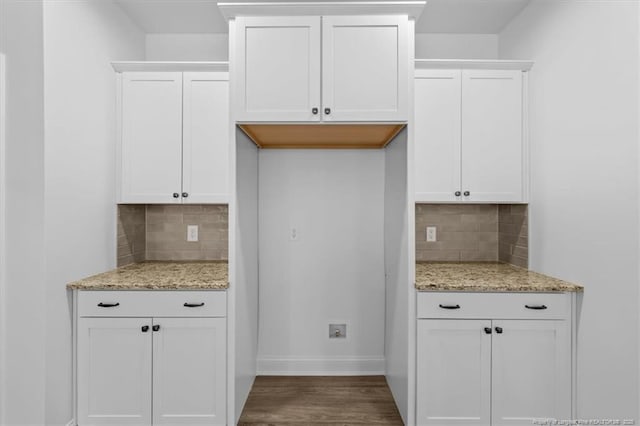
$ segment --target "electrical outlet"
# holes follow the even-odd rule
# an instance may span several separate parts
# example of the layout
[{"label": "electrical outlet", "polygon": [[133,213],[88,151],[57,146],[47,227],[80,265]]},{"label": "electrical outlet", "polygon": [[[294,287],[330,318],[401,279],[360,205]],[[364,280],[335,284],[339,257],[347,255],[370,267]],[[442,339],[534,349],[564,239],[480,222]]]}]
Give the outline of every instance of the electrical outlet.
[{"label": "electrical outlet", "polygon": [[346,338],[347,334],[346,333],[346,324],[329,324],[329,338]]},{"label": "electrical outlet", "polygon": [[198,225],[188,225],[187,228],[187,241],[190,242],[197,242],[198,240]]},{"label": "electrical outlet", "polygon": [[426,241],[429,242],[435,242],[437,241],[436,228],[435,226],[427,226],[426,229]]}]

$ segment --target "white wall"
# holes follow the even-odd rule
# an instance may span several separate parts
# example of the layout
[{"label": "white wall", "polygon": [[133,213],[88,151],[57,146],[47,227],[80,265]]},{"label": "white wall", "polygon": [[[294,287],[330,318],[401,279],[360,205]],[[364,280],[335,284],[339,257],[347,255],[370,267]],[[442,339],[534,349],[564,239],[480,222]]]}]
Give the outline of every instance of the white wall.
[{"label": "white wall", "polygon": [[[258,372],[264,374],[288,373],[311,374],[384,373],[384,258],[383,239],[384,185],[384,150],[261,150],[259,158],[259,210],[260,279],[259,308],[260,316]],[[328,323],[347,323],[347,339],[328,339]],[[296,228],[298,241],[290,241],[290,229]]]},{"label": "white wall", "polygon": [[82,1],[48,1],[44,3],[45,134],[46,276],[46,313],[46,425],[65,424],[72,418],[71,372],[71,310],[70,295],[65,288],[66,283],[115,267],[116,241],[115,179],[116,99],[115,73],[109,64],[113,60],[144,60],[144,35],[117,6],[110,2]]},{"label": "white wall", "polygon": [[498,34],[452,34],[418,33],[415,37],[415,57],[419,59],[498,59]]},{"label": "white wall", "polygon": [[[146,61],[228,61],[228,34],[146,34]],[[461,59],[496,59],[498,55],[498,34],[416,34],[415,57],[421,59]]]},{"label": "white wall", "polygon": [[[635,418],[638,422],[638,189],[638,2],[534,0],[500,35],[500,56],[507,58],[532,59],[535,64],[530,74],[531,142],[530,267],[534,270],[585,285],[578,341],[578,413],[580,418]],[[592,232],[595,226],[603,232]]]},{"label": "white wall", "polygon": [[5,373],[0,381],[3,397],[0,423],[8,425],[31,424],[44,424],[45,388],[45,325],[46,297],[44,283],[44,163],[42,1],[16,2],[1,1],[0,6],[0,51],[6,54],[7,78],[6,155],[6,200],[6,271],[6,300],[1,301],[6,321],[5,343],[0,349],[4,351]]},{"label": "white wall", "polygon": [[146,34],[146,60],[151,61],[227,61],[229,57],[229,38],[227,34]]},{"label": "white wall", "polygon": [[[6,100],[6,78],[5,55],[0,50],[0,348],[5,348],[6,347],[5,338],[6,331],[5,322],[6,322],[4,301],[6,300],[5,287],[5,270],[6,272],[5,257],[6,250],[5,241],[5,194],[6,190],[5,173],[5,138],[6,120],[5,116]],[[0,377],[5,377],[5,366],[4,351],[0,349],[0,372]],[[2,419],[4,395],[2,385],[0,385],[0,424],[2,424]],[[0,14],[2,10],[0,6]]]}]

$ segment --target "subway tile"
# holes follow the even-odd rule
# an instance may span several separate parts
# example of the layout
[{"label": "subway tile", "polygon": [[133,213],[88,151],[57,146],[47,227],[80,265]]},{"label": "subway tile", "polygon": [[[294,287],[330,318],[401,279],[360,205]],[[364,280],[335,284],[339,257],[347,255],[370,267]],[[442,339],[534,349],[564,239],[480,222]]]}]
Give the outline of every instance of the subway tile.
[{"label": "subway tile", "polygon": [[490,255],[492,259],[497,260],[498,258],[499,246],[497,242],[479,242],[478,245],[478,251],[482,253],[486,253]]},{"label": "subway tile", "polygon": [[458,250],[478,250],[478,241],[459,240],[457,241],[442,241],[441,246],[443,250],[457,249]]},{"label": "subway tile", "polygon": [[477,226],[477,230],[480,232],[498,232],[498,225],[497,221],[492,223],[478,223]]},{"label": "subway tile", "polygon": [[471,262],[474,261],[498,261],[497,254],[491,253],[487,253],[474,250],[460,250],[460,261],[467,261]]},{"label": "subway tile", "polygon": [[498,239],[498,233],[494,232],[478,232],[477,234],[476,232],[476,237],[479,242],[489,242],[496,243],[497,245]]},{"label": "subway tile", "polygon": [[528,268],[528,259],[514,256],[514,257],[511,258],[509,263],[514,264],[512,265],[518,266],[524,268]]},{"label": "subway tile", "polygon": [[214,249],[218,250],[223,250],[228,248],[228,242],[226,241],[218,240],[215,240],[211,241],[202,241],[201,246],[202,250],[210,250]]},{"label": "subway tile", "polygon": [[202,205],[203,211],[204,212],[210,212],[226,214],[228,213],[228,206],[226,205]]},{"label": "subway tile", "polygon": [[460,254],[459,250],[420,250],[417,254],[417,260],[422,261],[460,261]]},{"label": "subway tile", "polygon": [[160,232],[164,231],[165,227],[165,224],[163,223],[152,223],[148,224],[147,223],[146,230],[148,232]]},{"label": "subway tile", "polygon": [[512,253],[514,257],[521,257],[523,258],[528,257],[528,250],[526,247],[518,246],[513,246],[513,250]]},{"label": "subway tile", "polygon": [[117,259],[117,267],[120,267],[125,266],[131,264],[135,262],[134,257],[131,255],[128,255],[124,256],[119,256]]}]

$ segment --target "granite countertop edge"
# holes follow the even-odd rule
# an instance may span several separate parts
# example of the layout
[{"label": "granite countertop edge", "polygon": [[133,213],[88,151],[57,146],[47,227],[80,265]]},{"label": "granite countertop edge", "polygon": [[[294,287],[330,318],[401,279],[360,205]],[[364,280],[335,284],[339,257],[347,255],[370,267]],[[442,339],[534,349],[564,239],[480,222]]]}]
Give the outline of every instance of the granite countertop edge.
[{"label": "granite countertop edge", "polygon": [[494,262],[416,262],[416,271],[415,290],[423,292],[528,292],[553,293],[580,293],[585,290],[582,286],[548,276],[506,263]]},{"label": "granite countertop edge", "polygon": [[121,291],[168,290],[225,290],[229,288],[228,273],[228,261],[145,261],[124,266],[76,281],[67,284],[66,289],[71,290],[102,290]]}]

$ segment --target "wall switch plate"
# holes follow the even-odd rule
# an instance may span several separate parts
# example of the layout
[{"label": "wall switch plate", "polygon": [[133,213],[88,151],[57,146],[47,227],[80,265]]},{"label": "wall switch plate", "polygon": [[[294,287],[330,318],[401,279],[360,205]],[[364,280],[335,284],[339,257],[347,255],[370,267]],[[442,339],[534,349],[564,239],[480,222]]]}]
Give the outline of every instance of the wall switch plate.
[{"label": "wall switch plate", "polygon": [[436,242],[437,240],[436,227],[434,226],[427,226],[426,229],[426,241],[429,242]]},{"label": "wall switch plate", "polygon": [[198,240],[198,225],[188,225],[187,228],[187,241],[190,242],[197,242]]},{"label": "wall switch plate", "polygon": [[346,338],[346,324],[330,324],[329,327],[329,338]]},{"label": "wall switch plate", "polygon": [[289,237],[290,241],[298,241],[299,237],[299,233],[297,228],[295,227],[291,227]]}]

